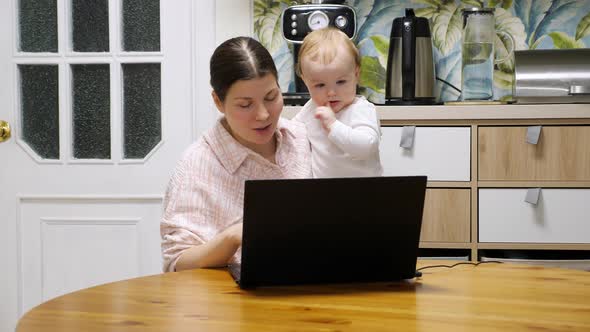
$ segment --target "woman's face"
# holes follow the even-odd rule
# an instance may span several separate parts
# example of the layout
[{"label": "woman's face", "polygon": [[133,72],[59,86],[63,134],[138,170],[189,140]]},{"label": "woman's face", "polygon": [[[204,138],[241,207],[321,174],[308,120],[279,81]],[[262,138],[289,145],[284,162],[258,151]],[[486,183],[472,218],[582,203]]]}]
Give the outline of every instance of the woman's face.
[{"label": "woman's face", "polygon": [[214,91],[213,97],[219,111],[224,114],[231,134],[238,142],[256,152],[263,154],[268,153],[270,149],[274,149],[274,136],[277,125],[283,106],[283,98],[275,77],[271,73],[264,76],[248,80],[238,80],[231,86],[227,93],[224,102],[220,101]]}]

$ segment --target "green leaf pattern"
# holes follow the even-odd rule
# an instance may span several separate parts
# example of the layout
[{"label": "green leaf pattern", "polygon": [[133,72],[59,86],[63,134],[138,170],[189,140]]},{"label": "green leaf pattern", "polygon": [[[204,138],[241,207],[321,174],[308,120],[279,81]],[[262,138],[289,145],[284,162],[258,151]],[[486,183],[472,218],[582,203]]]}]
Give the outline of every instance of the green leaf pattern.
[{"label": "green leaf pattern", "polygon": [[583,48],[584,44],[577,41],[575,39],[564,33],[559,31],[555,31],[548,34],[549,36],[553,41],[554,47],[557,49],[562,49]]},{"label": "green leaf pattern", "polygon": [[587,14],[581,19],[576,29],[576,34],[574,39],[579,40],[589,35],[590,35],[590,12]]},{"label": "green leaf pattern", "polygon": [[[509,55],[509,51],[512,47],[516,50],[520,50],[527,49],[526,40],[526,35],[524,31],[524,26],[520,20],[509,12],[501,8],[497,8],[495,12],[495,23],[496,31],[504,32],[509,34],[514,38],[515,45],[510,45],[511,41],[500,34],[497,34],[494,43],[496,59],[500,59]],[[514,61],[512,56],[510,59],[498,65],[498,68],[495,73],[495,76],[498,70],[509,74],[513,73],[514,67]]]},{"label": "green leaf pattern", "polygon": [[440,9],[438,13],[433,14],[433,23],[432,32],[434,45],[445,55],[449,53],[449,52],[461,38],[462,19],[461,12],[461,7],[453,2],[448,2],[440,7]]},{"label": "green leaf pattern", "polygon": [[[431,30],[437,74],[458,87],[460,83],[460,50],[462,23],[461,9],[465,7],[495,7],[496,30],[508,33],[514,38],[516,50],[528,49],[565,48],[580,48],[590,44],[590,0],[347,0],[346,4],[355,8],[357,16],[357,41],[360,50],[362,62],[359,91],[371,101],[378,103],[384,101],[386,68],[389,44],[389,34],[393,18],[404,16],[403,8],[414,8],[416,15],[429,19]],[[281,28],[281,13],[287,6],[310,1],[274,0],[253,0],[253,15],[254,35],[271,52],[279,70],[279,81],[283,91],[293,91],[293,58],[289,47],[283,38]],[[509,99],[513,82],[514,63],[513,58],[495,66],[494,77],[495,99]],[[504,56],[508,53],[510,41],[501,34],[497,34],[494,44],[497,59]],[[437,83],[437,93],[442,101],[454,100],[458,97],[455,92]]]},{"label": "green leaf pattern", "polygon": [[[465,5],[467,5],[464,7],[474,7],[481,8],[482,6],[481,2],[478,0],[462,0],[461,2]],[[490,6],[492,6],[491,4]]]},{"label": "green leaf pattern", "polygon": [[498,4],[500,4],[502,9],[509,9],[512,5],[513,0],[490,0],[488,4],[489,7],[497,7]]},{"label": "green leaf pattern", "polygon": [[386,37],[381,35],[371,36],[370,38],[373,43],[375,49],[377,53],[379,62],[381,66],[385,68],[387,65],[387,60],[389,48],[389,39]]},{"label": "green leaf pattern", "polygon": [[366,56],[361,57],[361,71],[360,75],[359,84],[379,93],[385,93],[385,78],[386,74],[385,69],[379,62],[378,58],[374,57]]},{"label": "green leaf pattern", "polygon": [[355,8],[357,22],[358,26],[363,26],[369,15],[370,14],[373,7],[375,1],[373,0],[354,0],[350,1],[349,6]]},{"label": "green leaf pattern", "polygon": [[[254,0],[254,7],[253,11],[254,17],[254,30],[260,42],[272,53],[277,52],[285,42],[282,35],[281,16],[283,9],[287,7],[282,1],[264,0]],[[282,2],[284,6],[281,6]]]}]

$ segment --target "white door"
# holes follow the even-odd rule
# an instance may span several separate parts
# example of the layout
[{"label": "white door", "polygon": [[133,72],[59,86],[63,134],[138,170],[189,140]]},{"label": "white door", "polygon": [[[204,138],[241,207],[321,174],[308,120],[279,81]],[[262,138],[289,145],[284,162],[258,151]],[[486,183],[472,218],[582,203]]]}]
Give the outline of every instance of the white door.
[{"label": "white door", "polygon": [[[206,108],[203,113],[210,112],[208,102],[196,103],[196,98],[210,97],[207,85],[207,60],[214,45],[214,25],[210,18],[214,12],[214,1],[105,0],[99,1],[54,0],[9,0],[0,2],[0,118],[12,126],[12,137],[0,144],[0,332],[13,330],[19,317],[38,304],[65,293],[106,282],[161,272],[159,227],[162,200],[168,178],[177,160],[204,125],[194,118],[196,107]],[[194,94],[195,89],[206,90]]]}]

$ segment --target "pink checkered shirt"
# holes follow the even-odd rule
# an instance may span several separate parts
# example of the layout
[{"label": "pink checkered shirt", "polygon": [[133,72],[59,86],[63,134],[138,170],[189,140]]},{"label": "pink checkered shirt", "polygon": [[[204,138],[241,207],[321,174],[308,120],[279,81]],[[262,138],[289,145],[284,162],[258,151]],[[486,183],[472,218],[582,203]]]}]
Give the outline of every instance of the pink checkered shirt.
[{"label": "pink checkered shirt", "polygon": [[[244,181],[250,179],[304,178],[311,177],[310,147],[304,124],[281,118],[278,122],[276,164],[270,162],[258,154],[238,143],[221,124],[221,120],[200,139],[188,148],[177,165],[169,183],[164,202],[164,215],[161,224],[162,249],[164,264],[164,271],[174,271],[177,260],[184,250],[208,241],[217,234],[231,225],[242,220],[243,210]],[[239,261],[239,250],[231,261]]]}]

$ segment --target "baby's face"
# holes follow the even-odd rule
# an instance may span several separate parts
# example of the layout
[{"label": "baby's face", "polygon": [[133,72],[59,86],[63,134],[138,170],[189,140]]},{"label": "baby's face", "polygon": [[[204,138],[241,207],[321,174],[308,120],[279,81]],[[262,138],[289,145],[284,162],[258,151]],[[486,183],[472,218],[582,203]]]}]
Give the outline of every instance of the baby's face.
[{"label": "baby's face", "polygon": [[313,61],[306,57],[302,59],[302,69],[303,79],[310,93],[312,100],[319,106],[330,106],[335,113],[336,113],[348,106],[353,102],[356,95],[356,87],[358,82],[359,70],[352,55],[342,46],[338,51],[337,55],[333,61],[328,64],[323,64]]}]

